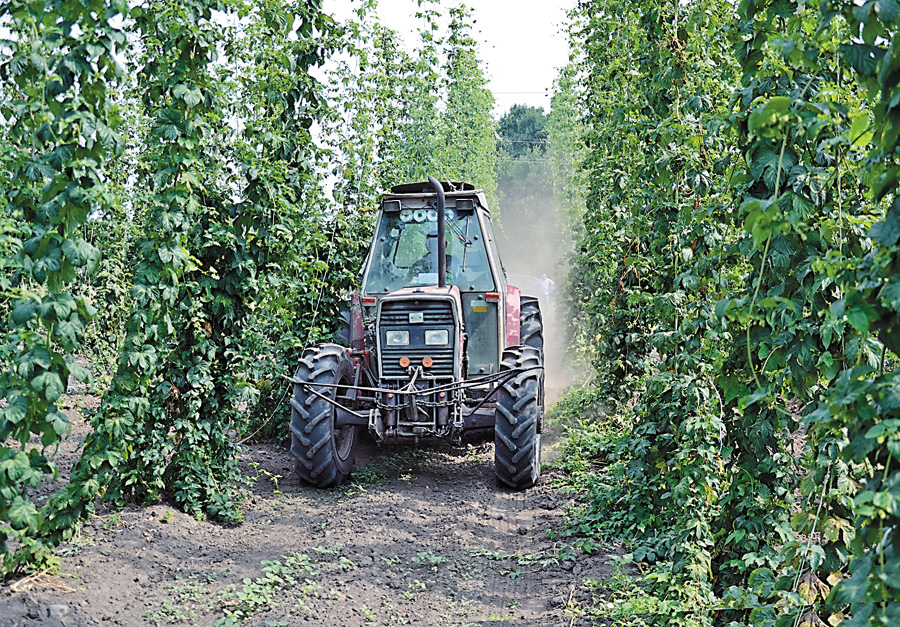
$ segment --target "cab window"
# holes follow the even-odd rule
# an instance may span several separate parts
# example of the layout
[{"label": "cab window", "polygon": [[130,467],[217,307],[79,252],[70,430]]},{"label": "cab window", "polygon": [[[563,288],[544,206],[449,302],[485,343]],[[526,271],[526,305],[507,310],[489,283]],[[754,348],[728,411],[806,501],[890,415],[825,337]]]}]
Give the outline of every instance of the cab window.
[{"label": "cab window", "polygon": [[[387,293],[406,287],[438,285],[437,250],[437,210],[429,208],[413,209],[405,208],[398,212],[382,213],[375,244],[369,264],[365,291],[369,293]],[[445,225],[447,268],[447,284],[457,285],[461,291],[492,291],[494,286],[483,235],[476,215],[471,211],[457,215],[454,209],[447,209]]]}]

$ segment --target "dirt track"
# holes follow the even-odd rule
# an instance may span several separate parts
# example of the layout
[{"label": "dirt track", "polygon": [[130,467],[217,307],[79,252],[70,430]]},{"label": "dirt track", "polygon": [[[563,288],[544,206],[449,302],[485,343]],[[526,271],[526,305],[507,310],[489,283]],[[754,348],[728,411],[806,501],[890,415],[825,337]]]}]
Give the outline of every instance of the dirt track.
[{"label": "dirt track", "polygon": [[[301,485],[292,471],[289,451],[270,445],[249,448],[244,461],[247,474],[256,478],[247,495],[244,525],[229,527],[197,521],[165,504],[103,513],[87,523],[76,541],[59,549],[63,560],[58,575],[18,581],[0,588],[0,627],[19,625],[212,625],[232,614],[236,625],[482,625],[502,621],[510,626],[578,625],[561,607],[585,578],[603,579],[609,572],[608,555],[574,553],[552,534],[561,529],[565,499],[551,487],[552,476],[527,493],[513,493],[496,487],[493,475],[493,443],[474,440],[461,448],[365,447],[354,480],[337,491],[320,491]],[[58,460],[63,472],[75,457],[75,442],[63,447]],[[85,427],[76,420],[72,441],[84,436]],[[92,404],[92,397],[79,397],[71,405]]]}]

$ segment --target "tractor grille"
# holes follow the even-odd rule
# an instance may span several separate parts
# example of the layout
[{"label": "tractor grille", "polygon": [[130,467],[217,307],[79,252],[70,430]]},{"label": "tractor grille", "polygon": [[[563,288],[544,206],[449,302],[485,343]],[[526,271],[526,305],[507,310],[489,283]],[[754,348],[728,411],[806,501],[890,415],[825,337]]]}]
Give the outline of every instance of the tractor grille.
[{"label": "tractor grille", "polygon": [[426,351],[405,350],[392,347],[383,350],[382,359],[382,373],[385,378],[408,378],[407,369],[400,366],[398,361],[404,356],[409,358],[412,366],[421,365],[423,358],[427,356],[432,358],[434,364],[429,368],[424,369],[425,374],[437,377],[453,377],[453,349],[430,350]]},{"label": "tractor grille", "polygon": [[418,301],[389,301],[383,303],[381,313],[381,326],[396,326],[406,328],[409,324],[409,312],[420,312],[424,315],[422,325],[432,325],[453,326],[454,320],[451,306],[448,301]]},{"label": "tractor grille", "polygon": [[[430,357],[433,361],[432,367],[424,369],[425,374],[436,377],[452,377],[454,372],[455,340],[457,336],[451,304],[447,300],[414,299],[401,301],[386,301],[382,303],[380,322],[382,340],[386,331],[394,329],[404,329],[410,332],[410,346],[386,346],[383,341],[381,347],[381,376],[385,378],[407,378],[407,368],[400,366],[399,360],[404,357],[409,358],[411,366],[420,366],[424,357]],[[437,328],[447,328],[451,342],[446,346],[425,346],[424,341],[424,330]],[[410,324],[410,312],[422,312],[423,322]]]}]

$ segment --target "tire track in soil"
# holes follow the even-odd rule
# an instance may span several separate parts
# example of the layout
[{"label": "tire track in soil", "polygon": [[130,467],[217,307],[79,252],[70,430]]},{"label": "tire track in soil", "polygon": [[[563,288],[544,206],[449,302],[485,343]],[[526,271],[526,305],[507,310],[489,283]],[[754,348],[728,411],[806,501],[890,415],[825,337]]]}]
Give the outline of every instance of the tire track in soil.
[{"label": "tire track in soil", "polygon": [[[444,445],[377,447],[366,444],[353,481],[337,490],[319,491],[302,484],[293,472],[291,454],[284,448],[261,444],[247,449],[243,470],[257,478],[244,503],[245,523],[231,527],[198,521],[165,504],[127,508],[120,512],[103,511],[87,523],[75,541],[62,547],[59,574],[0,588],[0,627],[27,625],[213,625],[235,602],[245,580],[263,578],[263,561],[280,560],[289,555],[306,555],[317,574],[297,573],[296,583],[274,592],[271,601],[240,624],[249,625],[316,625],[350,627],[409,625],[491,625],[501,622],[512,627],[569,626],[571,619],[556,600],[587,578],[604,579],[609,575],[608,554],[581,555],[576,562],[540,566],[504,556],[546,554],[563,546],[548,540],[547,529],[560,530],[566,498],[553,488],[551,476],[532,489],[517,494],[495,486],[492,443],[475,440],[455,449]],[[56,457],[63,478],[77,455],[76,441],[64,443]],[[77,411],[70,416],[77,425]]]}]

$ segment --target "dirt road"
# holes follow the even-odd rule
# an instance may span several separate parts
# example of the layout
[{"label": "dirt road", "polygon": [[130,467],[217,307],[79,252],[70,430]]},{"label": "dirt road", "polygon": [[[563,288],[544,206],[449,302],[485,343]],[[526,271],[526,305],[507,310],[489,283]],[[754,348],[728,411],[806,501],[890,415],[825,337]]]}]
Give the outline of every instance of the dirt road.
[{"label": "dirt road", "polygon": [[[566,499],[552,488],[552,476],[524,494],[499,489],[494,481],[492,442],[475,440],[460,448],[366,447],[352,482],[335,491],[320,491],[301,485],[293,472],[289,451],[270,445],[249,448],[243,461],[248,475],[255,478],[247,493],[244,525],[230,527],[198,521],[165,504],[104,512],[87,523],[75,541],[60,548],[61,564],[57,575],[47,574],[4,585],[0,591],[0,627],[20,625],[316,625],[350,627],[376,625],[483,625],[501,621],[511,626],[579,625],[562,607],[586,578],[603,579],[609,571],[608,555],[575,552],[558,538]],[[74,458],[74,444],[59,453]]]}]

